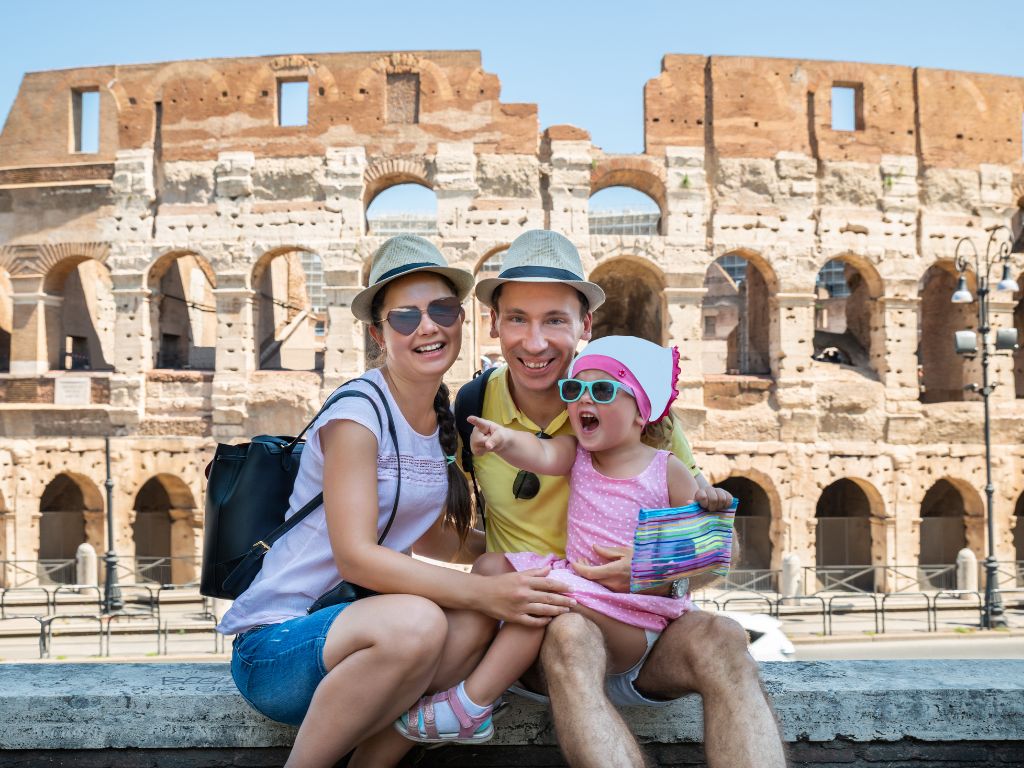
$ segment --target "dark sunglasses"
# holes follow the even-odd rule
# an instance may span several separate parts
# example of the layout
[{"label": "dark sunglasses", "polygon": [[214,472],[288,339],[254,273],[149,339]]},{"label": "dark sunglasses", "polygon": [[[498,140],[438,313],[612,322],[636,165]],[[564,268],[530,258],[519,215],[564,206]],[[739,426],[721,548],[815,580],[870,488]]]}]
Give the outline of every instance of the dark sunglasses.
[{"label": "dark sunglasses", "polygon": [[[529,500],[534,498],[539,493],[540,487],[540,479],[535,473],[525,470],[519,470],[513,481],[512,489],[514,498],[524,500]],[[537,437],[543,439],[550,439],[551,435],[546,434],[543,430],[536,434]]]},{"label": "dark sunglasses", "polygon": [[462,304],[456,296],[439,299],[430,302],[425,310],[414,307],[405,307],[394,309],[388,312],[385,319],[394,331],[404,336],[408,336],[414,333],[419,326],[424,312],[429,316],[432,321],[444,327],[451,327],[459,320],[462,310]]},{"label": "dark sunglasses", "polygon": [[630,388],[617,381],[609,380],[584,381],[572,378],[558,380],[560,398],[567,403],[572,403],[578,401],[586,391],[592,401],[599,404],[608,404],[614,400],[620,389],[624,389],[627,394],[632,394]]}]

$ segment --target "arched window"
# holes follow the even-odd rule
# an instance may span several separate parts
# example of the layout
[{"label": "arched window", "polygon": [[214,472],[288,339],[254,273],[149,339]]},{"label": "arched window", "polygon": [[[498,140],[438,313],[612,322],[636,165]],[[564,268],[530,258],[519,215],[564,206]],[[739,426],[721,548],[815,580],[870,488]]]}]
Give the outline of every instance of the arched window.
[{"label": "arched window", "polygon": [[53,266],[44,280],[44,290],[48,296],[47,309],[47,346],[50,368],[54,370],[113,370],[114,329],[116,310],[109,271],[105,265],[93,259],[80,257],[70,257]]},{"label": "arched window", "polygon": [[771,570],[773,548],[770,533],[772,513],[770,500],[767,493],[757,482],[743,476],[735,476],[715,484],[733,495],[740,502],[734,524],[739,544],[740,560],[738,568],[732,570],[727,578],[727,586],[733,588],[773,591],[778,588]]},{"label": "arched window", "polygon": [[40,499],[39,539],[38,560],[40,581],[44,583],[74,583],[76,574],[74,561],[78,547],[84,543],[90,543],[98,552],[100,541],[88,541],[85,514],[89,511],[99,512],[102,508],[102,501],[97,488],[87,479],[63,473],[58,475],[46,486]]},{"label": "arched window", "polygon": [[[931,403],[977,399],[978,395],[965,395],[964,385],[980,381],[980,360],[969,361],[957,355],[954,350],[954,331],[976,329],[976,304],[953,304],[950,299],[956,288],[957,278],[949,265],[937,264],[929,268],[922,279],[919,287],[920,307],[918,350],[919,379],[921,387],[920,400],[924,403]],[[968,288],[976,295],[973,272],[967,274]]]},{"label": "arched window", "polygon": [[817,295],[815,313],[814,358],[819,361],[849,365],[864,371],[875,370],[872,361],[872,327],[880,325],[879,311],[865,276],[851,263],[837,258],[825,263],[816,278],[815,291]]},{"label": "arched window", "polygon": [[958,552],[967,546],[966,531],[966,511],[963,496],[957,488],[947,480],[939,480],[927,491],[921,506],[919,580],[922,589],[956,589],[955,563]]},{"label": "arched window", "polygon": [[195,503],[191,492],[181,479],[172,475],[161,474],[146,481],[137,493],[134,505],[136,514],[133,530],[135,549],[135,572],[137,580],[165,584],[184,584],[195,580],[197,569]]},{"label": "arched window", "polygon": [[771,310],[768,282],[758,266],[739,254],[727,254],[717,259],[707,270],[704,282],[705,296],[702,302],[702,366],[705,374],[765,375],[771,373],[769,338]]},{"label": "arched window", "polygon": [[618,235],[622,236],[653,235],[659,234],[661,213],[657,202],[647,194],[631,187],[623,186],[610,186],[602,189],[592,195],[589,201],[589,227],[591,235]]},{"label": "arched window", "polygon": [[366,209],[367,230],[370,235],[388,237],[400,234],[415,234],[427,237],[437,233],[437,197],[433,190],[418,183],[403,183],[386,188],[375,196]]},{"label": "arched window", "polygon": [[154,358],[156,368],[177,369],[213,370],[215,366],[216,334],[216,308],[214,296],[213,271],[207,263],[195,254],[185,253],[167,258],[158,264],[151,273],[150,279]]},{"label": "arched window", "polygon": [[10,368],[11,341],[13,329],[13,291],[9,275],[6,270],[0,268],[0,372],[8,372]]},{"label": "arched window", "polygon": [[590,280],[601,286],[606,294],[606,302],[594,313],[592,338],[596,339],[611,335],[631,335],[641,337],[658,344],[663,344],[666,337],[664,295],[664,279],[656,268],[639,258],[617,258],[605,262],[598,266],[590,276]]},{"label": "arched window", "polygon": [[326,334],[326,307],[322,261],[317,254],[303,250],[280,251],[261,261],[254,271],[253,283],[256,291],[254,320],[259,368],[283,370],[323,370],[324,342]]},{"label": "arched window", "polygon": [[824,590],[875,591],[874,574],[872,570],[871,509],[870,501],[864,491],[852,480],[842,478],[824,489],[816,505],[816,561],[819,582]]}]

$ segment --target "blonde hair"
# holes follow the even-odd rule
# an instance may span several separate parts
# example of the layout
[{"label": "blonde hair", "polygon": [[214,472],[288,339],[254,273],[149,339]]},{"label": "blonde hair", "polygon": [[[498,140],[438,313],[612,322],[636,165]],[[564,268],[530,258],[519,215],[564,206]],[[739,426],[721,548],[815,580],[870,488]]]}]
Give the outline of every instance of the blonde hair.
[{"label": "blonde hair", "polygon": [[670,411],[662,419],[657,422],[647,424],[642,431],[641,440],[644,444],[659,450],[671,450],[672,446],[672,437],[675,425],[675,419]]}]

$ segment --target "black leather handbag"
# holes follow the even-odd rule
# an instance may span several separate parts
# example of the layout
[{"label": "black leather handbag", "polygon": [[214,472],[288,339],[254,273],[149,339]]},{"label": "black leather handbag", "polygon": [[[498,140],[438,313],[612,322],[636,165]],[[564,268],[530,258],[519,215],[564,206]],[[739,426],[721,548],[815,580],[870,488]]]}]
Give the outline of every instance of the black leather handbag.
[{"label": "black leather handbag", "polygon": [[[207,468],[207,486],[204,528],[204,553],[201,571],[200,593],[207,596],[234,600],[246,590],[260,570],[264,557],[274,543],[323,503],[323,492],[319,493],[286,521],[286,515],[304,444],[303,436],[322,413],[342,397],[361,397],[370,403],[383,429],[383,420],[374,400],[365,392],[344,387],[354,382],[346,382],[325,403],[315,416],[295,438],[262,435],[247,443],[236,445],[219,444],[213,460]],[[315,601],[309,611],[374,594],[361,587],[343,581]],[[393,417],[383,391],[372,381],[363,378],[352,380],[364,382],[375,389],[386,412],[388,430],[394,445],[398,444]],[[391,515],[377,543],[383,543],[395,519],[401,491],[401,459],[399,455],[399,482]]]}]

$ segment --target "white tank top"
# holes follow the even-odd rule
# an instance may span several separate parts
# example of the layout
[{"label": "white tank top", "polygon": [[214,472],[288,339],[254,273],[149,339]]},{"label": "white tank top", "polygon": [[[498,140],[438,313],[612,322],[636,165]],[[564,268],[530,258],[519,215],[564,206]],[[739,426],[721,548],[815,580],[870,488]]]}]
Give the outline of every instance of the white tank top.
[{"label": "white tank top", "polygon": [[[342,398],[317,419],[308,432],[286,518],[291,516],[323,489],[323,459],[318,430],[331,421],[350,420],[370,430],[378,441],[378,537],[382,532],[392,511],[397,485],[399,452],[401,456],[402,481],[400,502],[395,521],[382,545],[407,554],[413,545],[438,519],[447,495],[447,466],[436,431],[429,436],[416,433],[402,415],[380,371],[375,369],[362,375],[384,390],[393,416],[398,442],[397,450],[388,432],[386,413],[375,390],[368,385],[357,382],[347,386],[366,392],[377,404],[384,426],[382,431],[370,403],[359,397]],[[312,602],[335,585],[341,577],[336,566],[327,533],[324,508],[322,504],[274,544],[264,559],[262,568],[250,586],[227,611],[217,629],[224,634],[237,634],[257,625],[272,624],[303,615]]]}]

